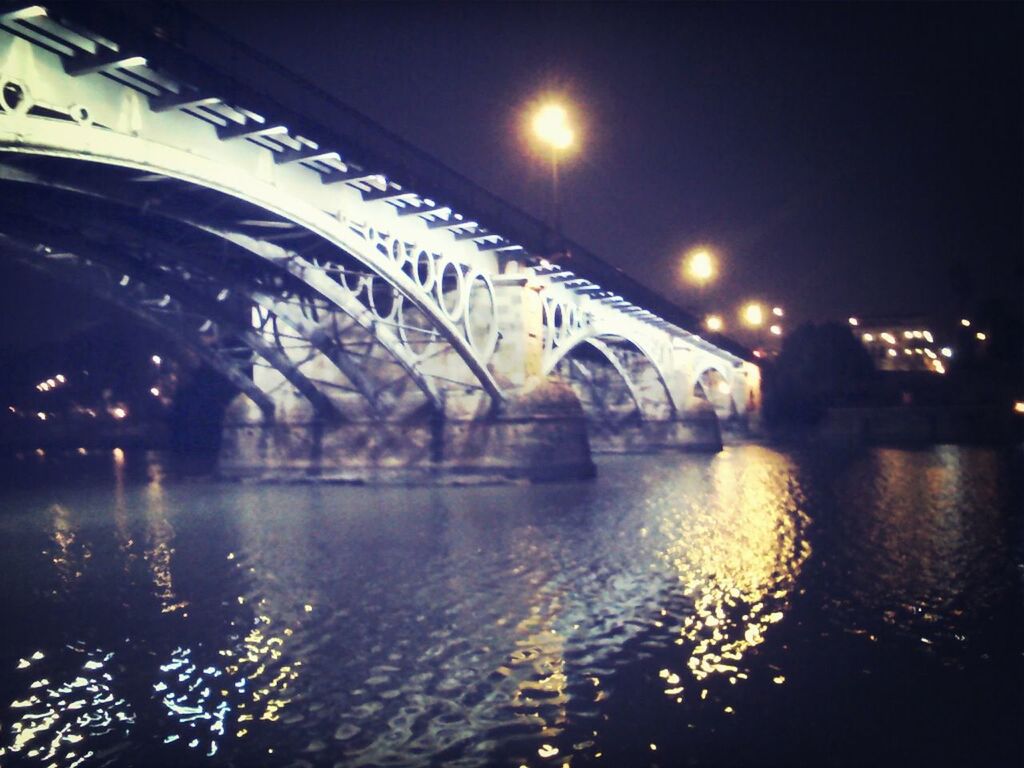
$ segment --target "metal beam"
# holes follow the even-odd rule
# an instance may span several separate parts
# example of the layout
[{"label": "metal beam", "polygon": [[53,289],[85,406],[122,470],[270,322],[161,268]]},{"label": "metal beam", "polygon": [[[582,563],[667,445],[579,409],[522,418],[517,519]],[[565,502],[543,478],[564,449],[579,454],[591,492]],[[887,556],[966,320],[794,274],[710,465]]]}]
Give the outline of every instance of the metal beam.
[{"label": "metal beam", "polygon": [[373,189],[366,191],[362,191],[362,198],[364,202],[384,201],[406,197],[416,197],[417,193],[390,187],[384,190]]},{"label": "metal beam", "polygon": [[279,165],[307,161],[330,159],[340,160],[340,153],[336,150],[328,150],[321,148],[304,147],[301,149],[284,149],[274,154],[274,162]]},{"label": "metal beam", "polygon": [[226,126],[217,126],[216,130],[218,138],[225,141],[239,139],[245,139],[259,136],[279,134],[288,134],[287,126],[276,124],[258,123],[254,121],[248,121],[244,123],[232,123]]},{"label": "metal beam", "polygon": [[346,183],[356,181],[366,180],[382,176],[379,172],[372,172],[360,169],[351,168],[346,171],[340,171],[334,170],[322,174],[320,179],[323,184]]},{"label": "metal beam", "polygon": [[62,57],[62,64],[66,73],[75,77],[92,73],[101,72],[120,67],[141,66],[147,63],[145,57],[134,55],[128,55],[122,52],[104,48],[100,54],[90,54],[83,51],[78,53],[73,57]]},{"label": "metal beam", "polygon": [[[453,229],[470,226],[480,227],[478,222],[466,219],[438,219],[440,220],[428,222],[428,229],[434,230],[441,229]],[[445,210],[443,208],[435,210]]]},{"label": "metal beam", "polygon": [[425,205],[416,207],[410,206],[397,211],[399,216],[425,215],[431,215],[440,213],[444,211],[452,211],[451,206],[445,205]]},{"label": "metal beam", "polygon": [[[243,393],[259,407],[266,423],[273,423],[275,416],[275,405],[273,399],[225,357],[205,344],[197,333],[187,334],[181,329],[175,330],[143,308],[112,291],[102,291],[92,290],[103,299],[130,313],[152,330],[175,345],[191,352]],[[35,248],[1,233],[0,240],[6,247],[0,249],[0,253],[8,253],[11,257],[28,267],[81,289],[82,283],[80,276],[68,274],[69,270],[67,266],[58,266],[46,260],[40,260]],[[78,270],[89,269],[76,254]]]},{"label": "metal beam", "polygon": [[189,93],[167,94],[158,97],[150,96],[149,101],[150,109],[158,113],[201,106],[206,106],[221,103],[223,99],[213,96],[203,96],[196,92]]}]

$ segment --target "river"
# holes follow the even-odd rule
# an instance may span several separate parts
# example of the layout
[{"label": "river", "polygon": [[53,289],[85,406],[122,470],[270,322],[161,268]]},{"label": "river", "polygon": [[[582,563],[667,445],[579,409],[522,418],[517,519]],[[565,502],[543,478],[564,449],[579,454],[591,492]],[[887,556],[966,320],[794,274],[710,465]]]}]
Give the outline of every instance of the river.
[{"label": "river", "polygon": [[224,484],[175,478],[155,454],[96,451],[81,455],[28,455],[10,462],[0,500],[0,765],[78,767],[110,765],[451,766],[902,765],[1021,765],[1024,753],[1024,538],[1021,452],[980,447],[785,449],[746,445],[711,454],[601,458],[597,481],[579,484],[382,488],[349,486]]}]

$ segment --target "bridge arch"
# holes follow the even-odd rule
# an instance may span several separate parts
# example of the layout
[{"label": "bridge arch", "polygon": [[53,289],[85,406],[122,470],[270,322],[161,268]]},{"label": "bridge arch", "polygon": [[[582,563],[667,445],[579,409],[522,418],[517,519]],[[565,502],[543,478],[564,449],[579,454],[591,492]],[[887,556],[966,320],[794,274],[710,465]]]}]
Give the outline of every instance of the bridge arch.
[{"label": "bridge arch", "polygon": [[641,419],[667,419],[677,414],[675,398],[662,368],[639,340],[608,333],[583,332],[552,350],[544,364],[545,375],[553,372],[583,346],[593,349],[606,361],[622,382]]},{"label": "bridge arch", "polygon": [[[338,251],[313,261],[299,259],[295,253],[274,255],[275,264],[322,292],[381,339],[383,346],[393,353],[404,352],[397,357],[435,406],[444,409],[445,401],[434,369],[418,360],[403,333],[388,330],[396,324],[396,317],[378,317],[372,305],[368,316],[341,299],[339,290],[325,284],[326,271],[345,269],[336,263],[338,257],[354,259],[363,269],[368,280],[378,280],[402,300],[417,323],[428,326],[424,334],[432,342],[431,357],[438,356],[437,343],[442,343],[456,354],[467,374],[454,383],[459,387],[473,386],[482,390],[496,403],[504,396],[488,368],[486,357],[492,351],[497,335],[496,319],[481,341],[474,339],[464,314],[468,289],[487,281],[457,259],[436,257],[432,248],[413,245],[369,223],[390,217],[358,218],[382,203],[350,203],[341,195],[326,196],[318,181],[315,195],[294,194],[305,186],[268,181],[257,156],[255,164],[251,154],[270,151],[250,144],[244,153],[230,147],[217,161],[203,156],[210,141],[198,141],[195,152],[166,143],[159,126],[146,124],[161,117],[147,113],[143,100],[121,94],[105,95],[116,102],[85,107],[89,120],[55,119],[34,114],[30,106],[44,101],[30,96],[32,85],[17,81],[23,95],[15,109],[4,110],[0,124],[0,151],[15,156],[32,156],[93,163],[138,172],[148,180],[173,179],[188,187],[207,189],[248,204],[274,218],[290,223]],[[417,267],[409,268],[412,259],[425,259],[432,262],[427,271],[433,275],[433,290],[425,290],[417,279]],[[123,122],[126,106],[119,101],[129,102],[140,125],[128,133],[106,127]],[[108,90],[93,83],[84,96],[103,94]],[[74,101],[88,104],[88,97]]]},{"label": "bridge arch", "polygon": [[[217,224],[195,220],[195,211],[167,202],[154,202],[101,183],[91,183],[83,179],[69,180],[0,163],[0,182],[17,183],[112,203],[133,215],[147,217],[139,231],[123,234],[128,237],[143,238],[145,229],[152,226],[155,219],[162,219],[222,242],[229,247],[247,255],[263,267],[304,287],[349,318],[366,333],[372,335],[376,344],[386,351],[420,390],[432,407],[440,412],[444,408],[443,394],[422,368],[407,337],[403,339],[400,326],[398,334],[374,312],[364,296],[360,299],[358,285],[354,291],[345,285],[345,273],[332,277],[329,270],[276,243]],[[251,294],[254,302],[265,304],[280,287],[276,285]],[[356,365],[350,364],[343,371],[355,383],[361,375]],[[203,268],[210,269],[210,261],[204,259]],[[179,259],[188,255],[180,251],[174,257]],[[103,227],[112,227],[110,223],[102,222]]]}]

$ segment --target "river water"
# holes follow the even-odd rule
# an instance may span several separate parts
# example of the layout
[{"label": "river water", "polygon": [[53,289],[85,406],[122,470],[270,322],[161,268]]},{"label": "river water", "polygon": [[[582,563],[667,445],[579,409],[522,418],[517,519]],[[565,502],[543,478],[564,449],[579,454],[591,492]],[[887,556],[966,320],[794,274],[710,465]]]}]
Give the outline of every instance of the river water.
[{"label": "river water", "polygon": [[194,765],[572,765],[1024,765],[1024,545],[1020,451],[944,446],[927,449],[794,450],[735,445],[718,454],[602,458],[597,481],[584,484],[393,488],[235,485],[174,479],[155,455],[94,452],[84,456],[25,456],[0,493],[0,766]]}]

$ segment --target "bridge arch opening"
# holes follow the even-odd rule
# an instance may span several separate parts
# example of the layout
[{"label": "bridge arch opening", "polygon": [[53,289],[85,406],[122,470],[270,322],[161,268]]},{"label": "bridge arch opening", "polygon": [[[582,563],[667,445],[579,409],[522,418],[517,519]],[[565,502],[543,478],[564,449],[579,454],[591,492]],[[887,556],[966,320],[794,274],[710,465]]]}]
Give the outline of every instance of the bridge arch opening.
[{"label": "bridge arch opening", "polygon": [[573,387],[589,419],[593,422],[604,422],[612,426],[628,422],[669,420],[675,413],[675,406],[663,374],[651,359],[637,344],[623,337],[607,335],[585,337],[563,350],[559,350],[553,372],[562,377]]},{"label": "bridge arch opening", "polygon": [[694,383],[692,395],[700,401],[709,403],[721,423],[735,420],[740,412],[734,396],[733,386],[729,379],[723,371],[716,367],[708,367],[699,374]]}]

